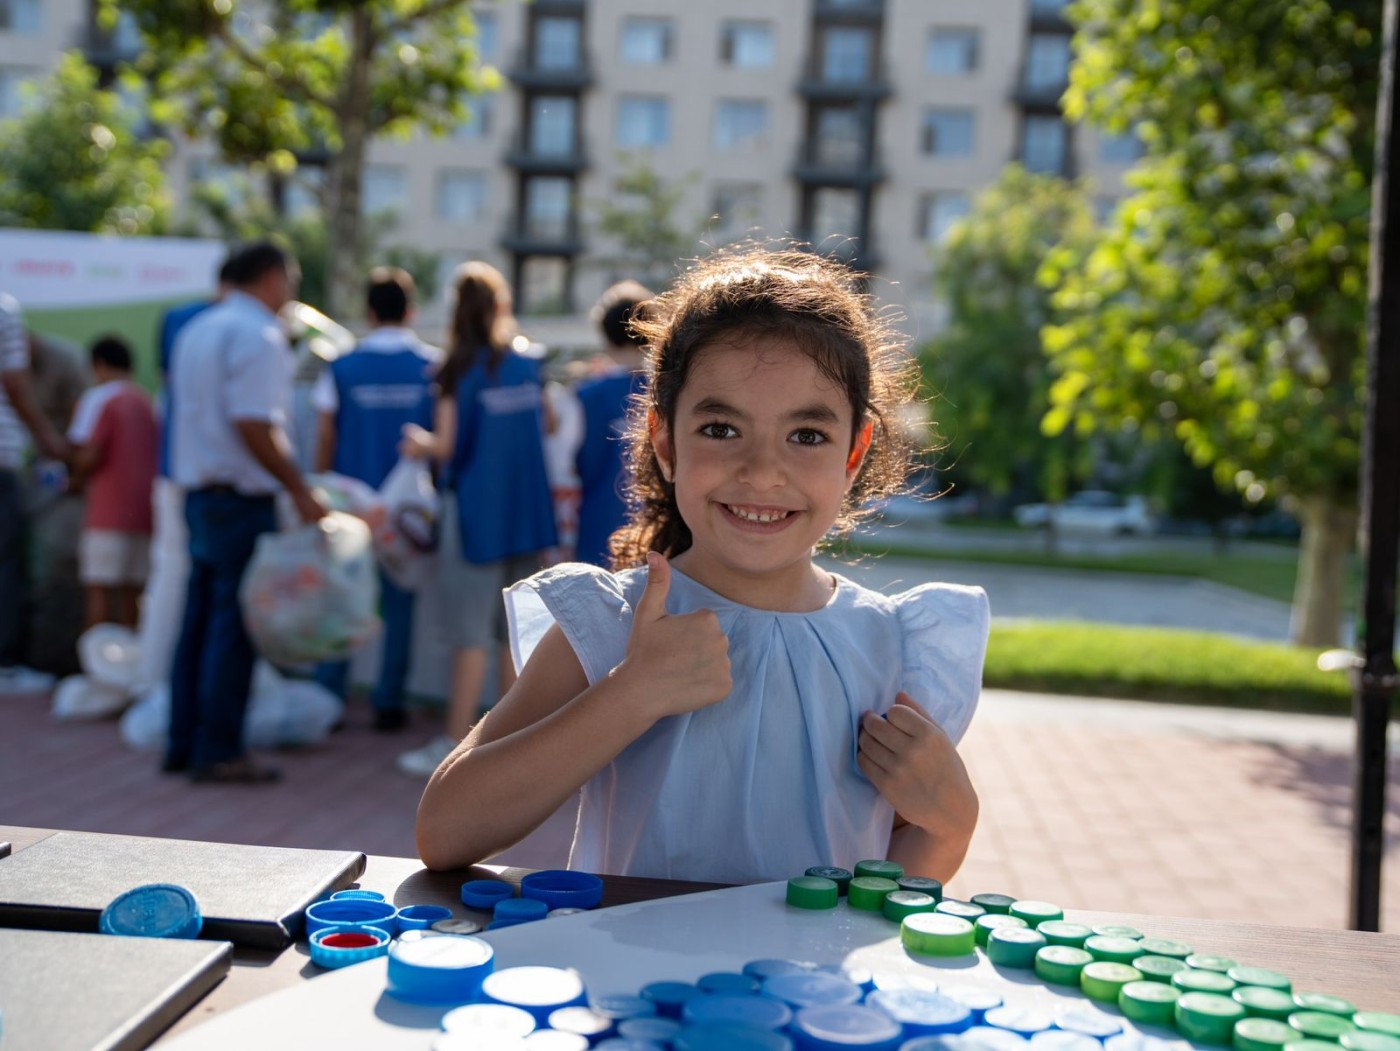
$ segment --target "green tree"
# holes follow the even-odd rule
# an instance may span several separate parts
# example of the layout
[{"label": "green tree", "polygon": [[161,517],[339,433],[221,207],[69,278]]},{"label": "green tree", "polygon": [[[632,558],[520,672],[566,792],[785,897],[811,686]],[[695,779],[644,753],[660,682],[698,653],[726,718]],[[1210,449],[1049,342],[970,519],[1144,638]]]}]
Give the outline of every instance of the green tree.
[{"label": "green tree", "polygon": [[926,386],[939,394],[931,409],[947,448],[942,456],[960,476],[1000,497],[1015,487],[1030,485],[1054,499],[1063,498],[1078,444],[1068,435],[1050,440],[1041,431],[1040,422],[1049,407],[1050,380],[1041,343],[1041,328],[1054,320],[1050,291],[1037,283],[1037,274],[1051,250],[1065,242],[1085,243],[1091,236],[1095,220],[1083,187],[1055,176],[1030,173],[1016,164],[1006,168],[998,182],[978,196],[970,214],[952,228],[945,243],[935,252],[937,290],[950,309],[947,327],[919,351]]},{"label": "green tree", "polygon": [[168,218],[169,207],[161,161],[168,149],[164,141],[142,138],[137,132],[139,116],[114,91],[100,89],[96,73],[77,53],[67,53],[50,76],[36,85],[34,98],[19,117],[0,124],[0,157],[0,226],[131,234],[162,233]]},{"label": "green tree", "polygon": [[642,159],[634,159],[614,181],[611,196],[594,204],[597,231],[613,241],[617,251],[602,254],[597,264],[609,268],[617,278],[629,277],[657,290],[669,285],[682,261],[701,253],[707,220],[700,218],[688,225],[678,218],[686,195],[699,177],[693,173],[675,182],[664,179]]},{"label": "green tree", "polygon": [[1194,460],[1253,501],[1284,496],[1298,509],[1304,528],[1293,629],[1294,641],[1319,647],[1337,643],[1342,609],[1343,569],[1356,527],[1368,230],[1382,0],[1237,0],[1226,8],[1213,0],[1078,0],[1068,10],[1078,29],[1066,113],[1119,133],[1135,128],[1147,150],[1117,221],[1090,251],[1062,250],[1043,271],[1064,319],[1046,330],[1046,346],[1057,372],[1046,431],[1084,433],[1132,419],[1147,433],[1174,435]]},{"label": "green tree", "polygon": [[150,48],[137,67],[154,82],[157,119],[176,124],[194,137],[213,140],[230,163],[262,163],[275,173],[292,170],[297,154],[314,153],[326,159],[328,296],[331,312],[353,311],[358,305],[364,223],[360,209],[367,145],[378,136],[405,137],[419,128],[443,134],[468,119],[467,96],[497,86],[498,76],[477,63],[470,0],[195,0],[101,0],[107,19],[129,11]]}]

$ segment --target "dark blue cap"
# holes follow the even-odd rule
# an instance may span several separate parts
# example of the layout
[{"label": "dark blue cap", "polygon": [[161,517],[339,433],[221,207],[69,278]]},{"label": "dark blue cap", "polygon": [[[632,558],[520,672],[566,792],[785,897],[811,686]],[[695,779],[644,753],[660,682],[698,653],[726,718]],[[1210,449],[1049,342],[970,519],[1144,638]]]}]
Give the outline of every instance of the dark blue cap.
[{"label": "dark blue cap", "polygon": [[202,928],[202,917],[198,904],[190,891],[180,885],[156,883],[136,887],[121,894],[104,909],[99,918],[99,930],[107,934],[185,939],[197,938]]},{"label": "dark blue cap", "polygon": [[462,884],[460,893],[462,902],[469,907],[489,911],[493,909],[499,900],[514,897],[515,891],[511,884],[498,880],[485,879],[468,881]]},{"label": "dark blue cap", "polygon": [[896,1051],[903,1040],[903,1028],[881,1011],[855,1004],[822,1004],[799,1009],[792,1024],[791,1031],[804,1051]]},{"label": "dark blue cap", "polygon": [[765,958],[750,961],[744,965],[742,970],[744,974],[754,977],[762,981],[768,978],[784,974],[809,973],[816,969],[814,964],[784,959]]},{"label": "dark blue cap", "polygon": [[615,1037],[609,1038],[594,1046],[595,1051],[666,1051],[666,1045],[654,1041]]},{"label": "dark blue cap", "polygon": [[675,1037],[672,1043],[673,1051],[793,1051],[793,1041],[786,1035],[766,1030],[760,1030],[729,1024],[683,1028]]},{"label": "dark blue cap", "polygon": [[355,888],[338,891],[329,896],[331,900],[335,900],[348,898],[353,899],[384,901],[386,897],[382,893],[375,891]]},{"label": "dark blue cap", "polygon": [[617,1035],[623,1039],[649,1041],[668,1047],[681,1028],[681,1024],[673,1019],[656,1016],[647,1016],[622,1020],[617,1025]]},{"label": "dark blue cap", "polygon": [[857,1004],[861,998],[860,987],[840,976],[823,972],[810,972],[801,974],[778,975],[763,982],[762,995],[783,1001],[795,1010],[816,1005],[826,1005]]},{"label": "dark blue cap", "polygon": [[973,1026],[972,1010],[940,994],[915,988],[876,990],[865,999],[867,1005],[881,1011],[903,1026],[909,1036],[957,1034]]},{"label": "dark blue cap", "polygon": [[503,898],[495,904],[493,917],[496,922],[507,923],[529,922],[545,918],[549,910],[547,905],[542,901],[524,898]]},{"label": "dark blue cap", "polygon": [[397,933],[397,909],[388,902],[357,898],[342,898],[317,902],[305,909],[305,924],[307,937],[325,927],[349,924],[366,924],[382,928],[392,935]]},{"label": "dark blue cap", "polygon": [[615,1020],[653,1015],[657,1014],[657,1008],[654,1002],[641,996],[628,994],[605,994],[590,996],[590,1006],[595,1012]]},{"label": "dark blue cap", "polygon": [[697,987],[704,993],[750,995],[756,993],[760,986],[760,980],[750,975],[734,972],[714,972],[701,976],[696,982]]},{"label": "dark blue cap", "polygon": [[349,924],[323,928],[313,933],[309,939],[309,951],[312,962],[323,968],[334,969],[362,962],[385,954],[392,938],[379,927]]},{"label": "dark blue cap", "polygon": [[494,969],[494,951],[489,943],[476,937],[456,935],[441,935],[416,941],[395,943],[388,952],[388,992],[399,999],[416,1003],[435,1004],[462,1004],[477,998],[483,981]]},{"label": "dark blue cap", "polygon": [[780,1000],[761,996],[726,994],[702,994],[692,998],[685,1004],[682,1016],[687,1025],[732,1024],[761,1029],[779,1030],[788,1025],[792,1018],[792,1010]]},{"label": "dark blue cap", "polygon": [[985,1024],[997,1028],[1008,1030],[1029,1039],[1038,1033],[1052,1029],[1055,1023],[1048,1013],[1038,1009],[1012,1005],[1005,1005],[985,1012]]},{"label": "dark blue cap", "polygon": [[662,981],[648,984],[639,990],[641,997],[655,1005],[657,1013],[668,1017],[679,1018],[684,1005],[690,998],[699,994],[698,988],[689,983],[670,981]]},{"label": "dark blue cap", "polygon": [[427,929],[439,921],[452,919],[452,912],[448,907],[426,904],[406,906],[399,908],[396,920],[399,931]]},{"label": "dark blue cap", "polygon": [[542,901],[551,909],[567,907],[585,909],[595,908],[601,903],[603,892],[603,882],[597,875],[571,870],[541,870],[527,875],[521,879],[521,897]]}]

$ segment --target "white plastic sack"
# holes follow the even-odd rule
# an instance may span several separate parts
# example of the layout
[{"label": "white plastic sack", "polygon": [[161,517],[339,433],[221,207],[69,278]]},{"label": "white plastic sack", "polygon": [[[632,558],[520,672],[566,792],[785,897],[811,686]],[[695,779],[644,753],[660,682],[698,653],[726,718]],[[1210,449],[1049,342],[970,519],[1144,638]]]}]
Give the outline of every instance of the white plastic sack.
[{"label": "white plastic sack", "polygon": [[346,658],[378,629],[378,581],[368,527],[362,520],[334,511],[318,523],[287,532],[261,535],[239,591],[246,628],[262,656],[276,665],[301,665]]},{"label": "white plastic sack", "polygon": [[71,675],[61,680],[55,689],[51,709],[53,717],[60,720],[100,719],[122,712],[130,702],[130,695],[127,690],[97,681],[86,675]]},{"label": "white plastic sack", "polygon": [[361,480],[332,472],[323,472],[306,476],[306,483],[323,501],[330,510],[345,513],[364,520],[373,530],[382,522],[385,512],[384,501],[380,493]]},{"label": "white plastic sack", "polygon": [[384,510],[383,522],[373,530],[374,547],[382,569],[395,584],[406,590],[417,590],[431,578],[440,525],[441,501],[428,468],[424,462],[402,457],[386,478],[379,491]]},{"label": "white plastic sack", "polygon": [[96,624],[80,636],[77,643],[79,662],[86,676],[94,682],[110,688],[124,696],[134,691],[139,680],[141,667],[141,654],[138,636],[130,629],[114,623]]}]

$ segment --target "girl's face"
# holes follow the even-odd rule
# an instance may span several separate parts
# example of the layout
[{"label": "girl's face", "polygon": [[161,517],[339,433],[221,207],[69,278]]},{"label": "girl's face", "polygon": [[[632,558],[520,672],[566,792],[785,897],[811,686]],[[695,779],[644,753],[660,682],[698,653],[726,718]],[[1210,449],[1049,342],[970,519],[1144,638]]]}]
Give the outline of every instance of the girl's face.
[{"label": "girl's face", "polygon": [[860,467],[861,450],[852,456],[853,418],[847,395],[791,339],[759,336],[712,344],[699,351],[677,400],[673,426],[659,420],[652,443],[666,474],[673,480],[680,513],[693,536],[693,547],[677,557],[676,564],[704,585],[735,600],[768,609],[811,609],[824,604],[829,584],[811,565],[812,549],[834,523]]}]

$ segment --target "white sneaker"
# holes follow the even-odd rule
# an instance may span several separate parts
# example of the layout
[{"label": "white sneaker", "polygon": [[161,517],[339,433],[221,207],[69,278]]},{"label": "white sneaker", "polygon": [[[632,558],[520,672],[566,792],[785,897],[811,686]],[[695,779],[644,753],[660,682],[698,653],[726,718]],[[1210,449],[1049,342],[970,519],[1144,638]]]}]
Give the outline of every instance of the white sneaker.
[{"label": "white sneaker", "polygon": [[437,735],[420,748],[402,753],[397,758],[397,768],[404,774],[425,780],[431,777],[438,767],[457,745],[457,741],[447,735]]},{"label": "white sneaker", "polygon": [[54,676],[22,665],[0,667],[0,696],[10,696],[45,693],[52,690],[56,681]]}]

